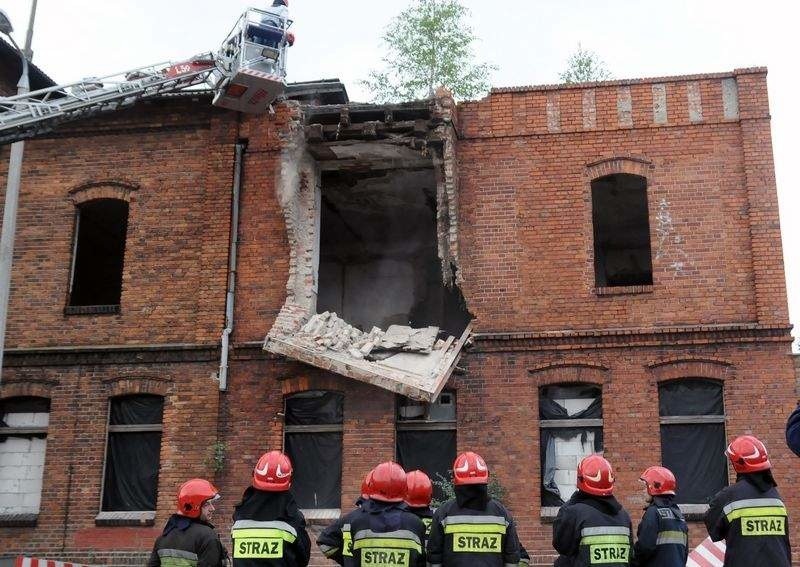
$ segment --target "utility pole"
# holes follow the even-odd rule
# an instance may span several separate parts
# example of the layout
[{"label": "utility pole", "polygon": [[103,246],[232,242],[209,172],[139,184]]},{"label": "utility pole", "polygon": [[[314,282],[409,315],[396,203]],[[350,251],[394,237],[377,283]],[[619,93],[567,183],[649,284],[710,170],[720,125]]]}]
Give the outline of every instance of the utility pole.
[{"label": "utility pole", "polygon": [[[11,147],[3,217],[2,230],[0,234],[0,383],[2,383],[3,356],[5,348],[5,337],[10,290],[16,223],[24,148],[24,141],[14,142]],[[17,86],[17,95],[26,94],[30,91],[28,60],[32,55],[31,47],[37,0],[32,0],[31,9],[24,49],[20,49],[11,35],[12,29],[10,22],[4,14],[3,30],[21,56],[22,73]]]}]

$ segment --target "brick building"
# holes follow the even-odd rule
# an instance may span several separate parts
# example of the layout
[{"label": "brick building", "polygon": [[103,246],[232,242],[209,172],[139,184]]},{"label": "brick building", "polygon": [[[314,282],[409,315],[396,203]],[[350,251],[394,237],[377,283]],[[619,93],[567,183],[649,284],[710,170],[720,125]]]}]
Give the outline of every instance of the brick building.
[{"label": "brick building", "polygon": [[[619,497],[635,518],[643,501],[637,477],[645,467],[661,461],[677,470],[695,544],[704,536],[700,519],[709,496],[733,477],[721,455],[726,438],[749,430],[766,440],[780,484],[796,480],[797,467],[783,441],[783,422],[794,405],[794,379],[771,147],[765,68],[716,74],[578,85],[495,89],[485,100],[454,105],[444,92],[431,101],[382,106],[350,104],[331,83],[297,87],[295,99],[277,106],[276,115],[248,116],[214,109],[206,92],[164,97],[118,113],[67,125],[27,144],[1,390],[4,421],[0,456],[0,549],[107,565],[138,565],[172,509],[176,486],[191,475],[213,478],[225,496],[216,522],[227,535],[231,510],[263,450],[284,447],[295,459],[297,496],[315,531],[353,503],[363,474],[382,459],[443,472],[456,450],[475,449],[487,459],[536,564],[551,564],[550,522],[574,482],[571,470],[582,454],[601,450],[616,465]],[[800,510],[798,496],[783,490],[792,514]],[[0,168],[7,164],[7,145],[0,150]]]}]

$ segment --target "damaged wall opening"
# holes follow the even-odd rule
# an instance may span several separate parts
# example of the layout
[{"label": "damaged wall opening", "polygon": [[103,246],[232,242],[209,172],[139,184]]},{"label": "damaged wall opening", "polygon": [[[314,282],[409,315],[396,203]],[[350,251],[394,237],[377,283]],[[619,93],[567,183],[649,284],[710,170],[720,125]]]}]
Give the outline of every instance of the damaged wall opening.
[{"label": "damaged wall opening", "polygon": [[333,312],[361,331],[369,332],[373,326],[385,329],[397,325],[419,328],[435,326],[448,335],[460,336],[471,318],[458,287],[443,285],[441,263],[437,255],[436,198],[436,182],[434,170],[430,168],[372,171],[361,173],[346,171],[324,171],[322,178],[321,232],[317,312]]}]

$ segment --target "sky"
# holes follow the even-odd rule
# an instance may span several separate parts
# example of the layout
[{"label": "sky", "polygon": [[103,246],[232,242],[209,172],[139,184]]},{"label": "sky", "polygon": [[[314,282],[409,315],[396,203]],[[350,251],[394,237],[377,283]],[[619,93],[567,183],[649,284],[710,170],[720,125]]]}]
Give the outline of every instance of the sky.
[{"label": "sky", "polygon": [[[800,328],[800,191],[800,181],[791,174],[791,162],[800,157],[800,69],[797,24],[800,20],[800,3],[793,0],[660,0],[462,0],[470,10],[472,27],[479,38],[477,57],[499,67],[491,79],[494,87],[554,83],[578,44],[596,52],[616,79],[731,71],[738,67],[767,66],[774,150],[791,321]],[[215,50],[247,6],[267,7],[266,0],[39,0],[33,39],[34,62],[59,84],[93,76],[102,76],[164,61],[179,61],[197,53]],[[382,33],[392,18],[409,4],[409,0],[289,0],[297,40],[289,55],[289,82],[339,77],[345,84],[352,101],[366,101],[370,97],[358,83],[380,65]],[[31,0],[0,0],[0,8],[7,12],[15,27],[14,39],[23,44]]]}]

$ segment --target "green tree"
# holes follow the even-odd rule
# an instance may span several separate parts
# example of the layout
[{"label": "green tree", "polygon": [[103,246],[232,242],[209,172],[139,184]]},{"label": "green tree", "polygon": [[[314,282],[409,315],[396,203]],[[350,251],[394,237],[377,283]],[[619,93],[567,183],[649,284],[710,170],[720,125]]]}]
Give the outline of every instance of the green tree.
[{"label": "green tree", "polygon": [[612,78],[604,63],[593,51],[584,49],[579,42],[577,51],[571,55],[567,63],[567,69],[559,75],[560,82],[568,84],[608,80]]},{"label": "green tree", "polygon": [[443,86],[449,89],[456,98],[473,98],[488,91],[490,75],[497,67],[486,63],[476,63],[472,45],[478,40],[468,22],[469,12],[458,0],[412,0],[411,5],[391,21],[382,38],[386,46],[386,54],[382,59],[385,69],[372,71],[363,83],[372,93],[376,102],[419,99],[432,96],[437,87]]}]

